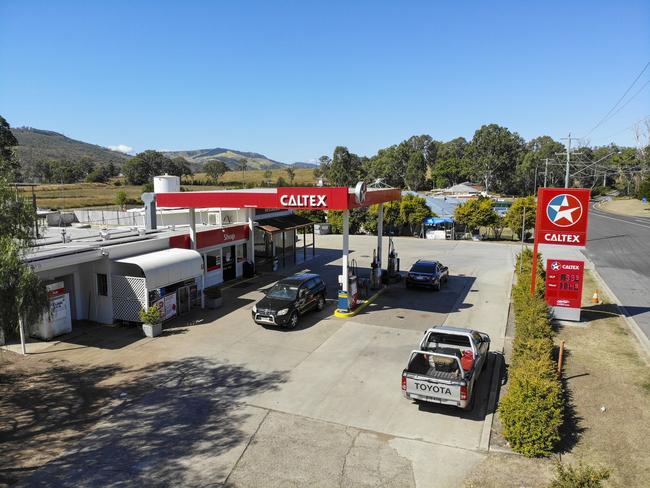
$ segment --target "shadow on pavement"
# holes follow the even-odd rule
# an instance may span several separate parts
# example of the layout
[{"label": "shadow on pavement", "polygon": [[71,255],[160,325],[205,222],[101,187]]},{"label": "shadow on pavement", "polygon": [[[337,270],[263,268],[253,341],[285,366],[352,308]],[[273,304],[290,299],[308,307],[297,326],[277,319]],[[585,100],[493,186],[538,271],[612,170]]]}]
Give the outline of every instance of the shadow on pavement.
[{"label": "shadow on pavement", "polygon": [[[498,399],[501,386],[505,383],[503,381],[505,369],[505,362],[502,354],[493,352],[489,352],[488,362],[486,368],[480,375],[478,386],[474,393],[475,396],[473,408],[469,411],[465,411],[457,407],[452,406],[426,402],[417,402],[420,411],[428,412],[477,421],[483,421],[488,414],[495,413],[497,406],[496,400],[491,406],[489,403],[491,389],[496,388],[496,398]],[[499,368],[499,374],[496,385],[491,385],[494,369],[495,367]]]},{"label": "shadow on pavement", "polygon": [[[203,358],[188,358],[183,360],[163,362],[147,368],[125,371],[116,366],[80,367],[50,361],[47,368],[33,375],[13,369],[3,373],[0,388],[3,420],[1,434],[4,460],[0,469],[0,480],[20,486],[203,486],[224,476],[223,467],[213,462],[214,458],[246,440],[250,435],[241,428],[251,415],[239,406],[246,396],[275,388],[286,379],[283,372],[259,373],[237,365],[217,363]],[[124,374],[124,380],[117,386],[103,386],[104,382],[117,374]],[[60,458],[50,459],[64,451]]]}]

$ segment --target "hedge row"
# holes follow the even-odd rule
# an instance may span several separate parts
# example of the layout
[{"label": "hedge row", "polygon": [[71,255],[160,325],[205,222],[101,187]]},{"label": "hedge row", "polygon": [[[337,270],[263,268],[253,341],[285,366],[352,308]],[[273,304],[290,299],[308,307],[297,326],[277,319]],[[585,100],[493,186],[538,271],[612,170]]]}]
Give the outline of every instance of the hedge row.
[{"label": "hedge row", "polygon": [[561,383],[556,374],[556,366],[553,360],[553,331],[550,320],[549,311],[544,299],[544,270],[538,267],[535,293],[531,297],[532,252],[527,249],[517,257],[516,283],[513,287],[512,296],[515,319],[515,337],[513,343],[513,353],[509,373],[510,386],[499,407],[500,418],[504,428],[504,436],[514,450],[528,456],[544,456],[552,454],[560,440],[560,429],[563,423],[564,397]]}]

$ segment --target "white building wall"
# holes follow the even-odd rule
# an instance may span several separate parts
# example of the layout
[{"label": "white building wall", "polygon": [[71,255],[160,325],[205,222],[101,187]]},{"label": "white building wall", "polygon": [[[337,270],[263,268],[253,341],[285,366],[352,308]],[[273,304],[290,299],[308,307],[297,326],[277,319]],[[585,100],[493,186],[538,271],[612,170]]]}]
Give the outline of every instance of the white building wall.
[{"label": "white building wall", "polygon": [[[90,289],[88,319],[99,323],[108,324],[113,324],[113,312],[112,293],[111,262],[107,257],[100,261],[89,263],[83,267],[82,273],[86,274],[89,280],[88,289]],[[97,278],[97,274],[105,274],[107,277],[107,295],[103,296],[98,294]]]}]

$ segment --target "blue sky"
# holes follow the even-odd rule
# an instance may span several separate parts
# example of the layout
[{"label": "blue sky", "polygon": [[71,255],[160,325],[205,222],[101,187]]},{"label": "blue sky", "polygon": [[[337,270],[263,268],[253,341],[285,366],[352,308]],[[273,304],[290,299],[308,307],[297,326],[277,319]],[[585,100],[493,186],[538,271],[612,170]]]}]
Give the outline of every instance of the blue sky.
[{"label": "blue sky", "polygon": [[[105,146],[127,145],[137,151],[151,148],[176,150],[221,147],[260,152],[284,162],[312,160],[341,144],[364,156],[416,134],[427,133],[439,140],[470,136],[482,124],[497,123],[519,132],[526,140],[545,133],[559,139],[569,132],[582,137],[606,114],[650,59],[650,1],[598,2],[531,2],[305,1],[215,2],[186,1],[26,2],[0,2],[0,113],[14,126],[24,125],[63,132],[67,136]],[[588,136],[592,144],[608,143],[635,144],[631,124],[650,115],[650,89],[648,85],[630,104]],[[640,88],[650,77],[650,67],[636,85]]]}]

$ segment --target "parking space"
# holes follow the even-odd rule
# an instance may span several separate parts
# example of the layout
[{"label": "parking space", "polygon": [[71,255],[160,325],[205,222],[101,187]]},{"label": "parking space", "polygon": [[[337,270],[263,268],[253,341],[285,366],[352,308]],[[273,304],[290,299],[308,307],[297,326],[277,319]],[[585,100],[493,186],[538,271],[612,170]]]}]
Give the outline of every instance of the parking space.
[{"label": "parking space", "polygon": [[[438,259],[450,268],[450,283],[439,292],[406,289],[402,283],[394,285],[362,313],[348,320],[333,317],[340,258],[340,236],[318,237],[320,256],[296,269],[320,273],[328,284],[328,305],[324,311],[306,314],[294,331],[253,324],[251,308],[278,276],[268,273],[224,291],[224,309],[196,313],[170,324],[161,338],[137,340],[115,350],[89,346],[72,348],[63,341],[45,350],[41,356],[97,366],[118,363],[126,371],[149,369],[163,378],[171,363],[182,370],[184,364],[202,364],[192,375],[185,374],[181,383],[184,397],[192,398],[193,390],[206,403],[183,402],[186,418],[207,414],[218,400],[219,412],[207,415],[212,426],[243,414],[246,418],[232,424],[228,446],[209,453],[214,436],[197,430],[193,440],[163,433],[180,429],[183,420],[176,415],[156,419],[156,443],[161,462],[166,462],[167,443],[188,443],[176,475],[188,487],[221,482],[228,486],[301,486],[306,480],[317,486],[365,486],[372,483],[388,486],[456,486],[481,457],[479,446],[483,432],[492,363],[481,379],[476,409],[466,413],[450,407],[417,404],[405,400],[400,391],[400,374],[426,327],[441,324],[473,327],[492,335],[494,348],[499,349],[505,332],[511,271],[516,247],[505,244],[435,241],[401,238],[395,239],[403,271],[420,257]],[[128,412],[135,426],[145,403],[147,412],[169,399],[153,391],[110,415],[105,421],[126,428],[119,418]],[[375,238],[351,236],[351,250],[361,273],[368,273]],[[71,455],[109,441],[117,448],[122,441],[106,435],[90,435],[71,450]],[[133,444],[129,463],[140,480],[164,485],[172,481],[136,469],[139,449]],[[94,462],[96,475],[79,486],[106,481],[111,468],[110,455]],[[240,389],[240,376],[273,377],[272,385]],[[53,462],[36,473],[55,477],[64,464]],[[219,398],[204,389],[218,375]],[[449,461],[466,455],[464,469]],[[239,368],[237,376],[230,377],[228,366]],[[363,472],[374,472],[372,477],[355,476]],[[177,456],[177,448],[169,450],[169,456]],[[119,385],[119,376],[108,380]],[[229,397],[229,386],[237,391]]]}]

